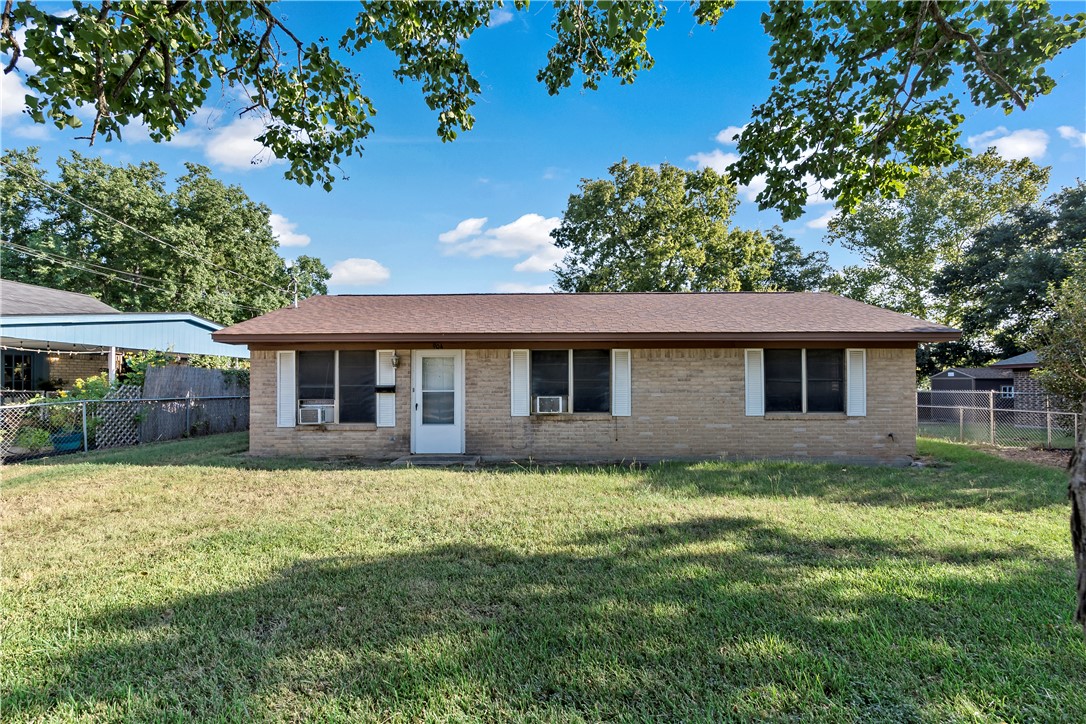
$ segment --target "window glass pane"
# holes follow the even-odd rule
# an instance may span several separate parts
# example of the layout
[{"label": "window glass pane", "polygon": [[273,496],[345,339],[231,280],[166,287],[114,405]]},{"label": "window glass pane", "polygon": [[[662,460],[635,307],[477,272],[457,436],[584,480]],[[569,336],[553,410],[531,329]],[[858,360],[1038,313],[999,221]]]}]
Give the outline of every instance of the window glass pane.
[{"label": "window glass pane", "polygon": [[298,400],[333,400],[335,393],[335,377],[334,369],[335,353],[331,351],[301,351],[297,353],[298,371]]},{"label": "window glass pane", "polygon": [[844,349],[807,349],[807,412],[844,412]]},{"label": "window glass pane", "polygon": [[569,350],[541,350],[531,352],[531,395],[536,396],[567,395],[569,384]]},{"label": "window glass pane", "polygon": [[764,353],[765,375],[765,412],[802,412],[802,351],[798,349],[765,349]]},{"label": "window glass pane", "polygon": [[354,423],[359,422],[372,423],[376,421],[375,397],[376,367],[376,351],[364,350],[362,351],[341,351],[339,355],[339,380],[340,386],[339,421],[345,423]]},{"label": "window glass pane", "polygon": [[422,390],[436,390],[449,391],[454,390],[454,381],[455,359],[450,357],[422,357]]},{"label": "window glass pane", "polygon": [[610,412],[610,352],[606,350],[573,350],[574,395],[572,408],[574,412]]},{"label": "window glass pane", "polygon": [[455,392],[451,391],[422,391],[422,424],[433,424],[450,425],[454,424],[454,402]]}]

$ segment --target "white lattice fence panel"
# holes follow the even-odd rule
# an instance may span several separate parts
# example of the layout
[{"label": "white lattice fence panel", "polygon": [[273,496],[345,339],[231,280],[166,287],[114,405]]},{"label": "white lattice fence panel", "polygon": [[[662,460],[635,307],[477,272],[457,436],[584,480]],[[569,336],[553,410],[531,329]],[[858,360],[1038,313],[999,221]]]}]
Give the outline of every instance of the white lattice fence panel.
[{"label": "white lattice fence panel", "polygon": [[138,386],[122,385],[105,399],[93,405],[93,431],[92,440],[96,449],[135,445],[140,442],[139,431],[139,418],[141,403],[137,401],[141,396],[141,390]]}]

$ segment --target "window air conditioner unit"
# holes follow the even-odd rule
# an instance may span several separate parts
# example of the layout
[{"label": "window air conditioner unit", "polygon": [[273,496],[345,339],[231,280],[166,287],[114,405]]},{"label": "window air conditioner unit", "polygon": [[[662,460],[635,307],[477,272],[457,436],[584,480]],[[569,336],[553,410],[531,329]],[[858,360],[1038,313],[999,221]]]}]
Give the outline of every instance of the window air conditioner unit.
[{"label": "window air conditioner unit", "polygon": [[314,425],[332,423],[334,416],[334,406],[330,405],[301,405],[299,408],[299,424],[306,425]]},{"label": "window air conditioner unit", "polygon": [[559,414],[565,412],[565,397],[561,396],[537,396],[535,399],[535,414]]}]

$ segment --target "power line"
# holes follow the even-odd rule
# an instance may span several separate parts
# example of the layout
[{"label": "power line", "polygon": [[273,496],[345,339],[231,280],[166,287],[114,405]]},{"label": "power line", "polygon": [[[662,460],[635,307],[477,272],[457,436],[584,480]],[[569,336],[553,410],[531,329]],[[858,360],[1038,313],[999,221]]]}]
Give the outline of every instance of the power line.
[{"label": "power line", "polygon": [[151,277],[138,272],[133,272],[114,268],[84,259],[77,259],[53,252],[34,248],[19,244],[8,240],[2,241],[15,249],[28,252],[34,252],[55,258],[85,265],[106,271],[134,277],[145,281],[160,282],[164,284],[169,284],[169,282],[160,278]]},{"label": "power line", "polygon": [[[37,257],[43,260],[59,264],[120,282],[132,284],[136,286],[144,287],[163,294],[174,295],[176,291],[148,284],[132,279],[115,278],[110,274],[86,267],[72,261],[64,261],[60,259],[53,259],[38,251],[23,247],[23,249],[12,249],[15,253]],[[226,301],[227,306],[243,309],[263,314],[266,310],[235,302]],[[21,246],[8,241],[2,241],[1,243],[10,246]]]},{"label": "power line", "polygon": [[199,255],[176,246],[93,207],[48,183],[41,179],[35,177],[1,159],[0,164],[30,180],[77,204],[91,212],[109,220],[149,239],[165,246],[181,254],[195,258],[215,268],[235,276],[241,279],[253,282],[289,296],[291,291],[269,284],[262,280],[245,275],[205,259]]}]

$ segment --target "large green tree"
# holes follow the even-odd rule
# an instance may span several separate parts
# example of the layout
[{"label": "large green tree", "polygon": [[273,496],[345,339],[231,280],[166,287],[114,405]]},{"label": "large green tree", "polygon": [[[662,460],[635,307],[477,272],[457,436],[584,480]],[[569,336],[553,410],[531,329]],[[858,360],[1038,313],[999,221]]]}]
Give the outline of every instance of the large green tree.
[{"label": "large green tree", "polygon": [[[291,278],[269,224],[270,209],[249,199],[238,186],[229,186],[213,178],[206,167],[187,163],[187,172],[170,187],[161,168],[151,162],[116,166],[75,153],[58,161],[58,179],[50,180],[38,161],[37,150],[6,152],[0,165],[0,195],[6,200],[0,222],[3,238],[0,255],[4,278],[91,294],[124,311],[186,311],[224,323],[232,323],[288,304],[291,300]],[[301,296],[325,292],[329,273],[320,261],[311,257],[300,257],[296,272]]]},{"label": "large green tree", "polygon": [[[951,82],[961,81],[972,106],[1023,109],[1056,86],[1043,65],[1086,34],[1086,13],[1053,15],[1047,3],[933,0],[905,3],[773,2],[761,21],[771,39],[772,90],[740,137],[736,178],[744,184],[763,174],[768,182],[758,198],[762,207],[777,207],[788,220],[801,214],[811,178],[824,183],[829,197],[848,210],[873,193],[896,195],[922,169],[947,165],[967,155],[960,141],[961,99]],[[0,50],[10,56],[5,72],[13,72],[24,57],[38,67],[28,78],[30,115],[37,121],[79,126],[75,108],[88,104],[96,112],[87,138],[119,136],[130,122],[142,120],[154,140],[171,139],[219,87],[237,88],[248,98],[243,111],[263,120],[260,141],[288,163],[285,174],[298,182],[331,186],[342,158],[362,151],[376,112],[357,71],[334,56],[327,39],[299,38],[269,2],[144,2],[109,0],[73,2],[71,14],[54,14],[28,0],[5,0],[0,20]],[[448,141],[473,126],[472,106],[482,89],[461,51],[465,42],[488,23],[499,2],[411,3],[390,1],[365,3],[337,42],[348,61],[380,44],[394,53],[396,78],[420,82],[427,105],[437,112],[439,137]],[[554,94],[580,80],[581,86],[595,89],[605,75],[628,84],[655,62],[648,49],[649,33],[664,24],[668,7],[661,3],[555,2],[552,30],[555,40],[538,78]],[[735,0],[691,2],[696,23],[714,28]],[[529,3],[518,0],[512,6],[522,11]],[[25,28],[25,47],[17,40]]]},{"label": "large green tree", "polygon": [[571,195],[560,226],[551,233],[557,246],[566,253],[556,272],[558,289],[570,292],[614,291],[732,291],[754,288],[770,276],[773,248],[762,233],[734,228],[730,223],[738,202],[735,184],[713,170],[688,171],[666,163],[657,169],[623,161],[610,167],[610,179],[582,180],[579,193]]},{"label": "large green tree", "polygon": [[959,259],[941,268],[932,290],[936,296],[961,300],[961,324],[965,338],[976,348],[989,350],[996,356],[1009,357],[1032,349],[1031,333],[1052,314],[1051,288],[1058,289],[1070,271],[1069,252],[1086,247],[1086,184],[1080,183],[1055,194],[1043,204],[1021,207],[976,233],[972,242]]},{"label": "large green tree", "polygon": [[1027,159],[1007,162],[991,150],[942,169],[924,169],[907,182],[900,198],[867,197],[851,214],[838,214],[829,225],[826,239],[856,253],[864,262],[862,271],[848,267],[842,276],[841,290],[853,297],[922,318],[953,325],[961,324],[963,299],[956,289],[947,289],[945,294],[933,294],[934,280],[944,266],[958,262],[980,230],[1016,208],[1036,202],[1048,180],[1048,170]]}]

